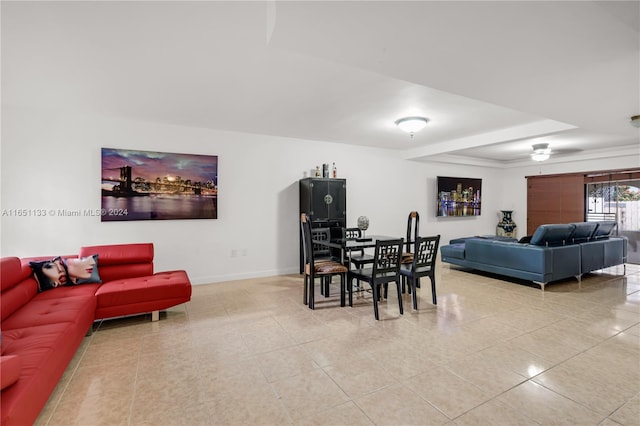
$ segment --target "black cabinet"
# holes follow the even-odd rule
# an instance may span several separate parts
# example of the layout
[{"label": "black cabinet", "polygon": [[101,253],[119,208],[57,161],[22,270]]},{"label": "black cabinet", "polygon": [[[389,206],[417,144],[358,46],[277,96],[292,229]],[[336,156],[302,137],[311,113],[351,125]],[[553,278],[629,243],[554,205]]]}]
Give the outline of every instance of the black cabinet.
[{"label": "black cabinet", "polygon": [[306,178],[300,180],[300,213],[307,213],[311,221],[312,227],[344,227],[346,222],[346,179],[326,178]]},{"label": "black cabinet", "polygon": [[[300,213],[307,213],[311,223],[311,228],[326,227],[331,228],[332,233],[332,237],[341,237],[341,229],[346,226],[346,179],[328,178],[304,178],[299,181],[299,193]],[[300,271],[302,274],[303,268],[302,242],[300,235]]]}]

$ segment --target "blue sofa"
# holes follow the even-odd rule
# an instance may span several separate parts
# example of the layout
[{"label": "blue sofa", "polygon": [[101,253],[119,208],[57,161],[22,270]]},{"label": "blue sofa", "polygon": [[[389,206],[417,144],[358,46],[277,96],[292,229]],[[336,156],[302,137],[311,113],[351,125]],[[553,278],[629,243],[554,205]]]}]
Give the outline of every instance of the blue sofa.
[{"label": "blue sofa", "polygon": [[627,241],[624,237],[618,237],[610,235],[616,226],[615,222],[603,221],[601,222],[585,222],[566,224],[555,224],[541,225],[525,243],[514,240],[497,239],[489,237],[473,237],[451,240],[449,245],[441,246],[441,257],[443,262],[483,271],[531,281],[540,285],[543,291],[547,283],[572,277],[580,281],[582,275],[589,272],[626,263]]}]

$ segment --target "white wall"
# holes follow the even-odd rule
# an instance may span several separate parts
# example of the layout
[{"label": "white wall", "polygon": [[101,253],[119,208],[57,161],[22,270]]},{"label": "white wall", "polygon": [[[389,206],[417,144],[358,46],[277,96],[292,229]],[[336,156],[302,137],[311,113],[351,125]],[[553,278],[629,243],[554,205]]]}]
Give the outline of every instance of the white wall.
[{"label": "white wall", "polygon": [[[186,269],[195,284],[298,272],[298,181],[324,162],[336,162],[339,176],[347,179],[347,201],[348,225],[354,226],[359,215],[367,215],[371,222],[369,233],[405,236],[408,211],[417,210],[421,217],[421,235],[441,234],[443,243],[454,237],[494,233],[500,208],[515,210],[514,220],[522,222],[522,236],[526,227],[526,175],[538,172],[526,169],[498,169],[435,163],[422,163],[403,160],[393,151],[319,142],[135,121],[68,112],[4,107],[2,112],[1,189],[0,255],[21,257],[77,253],[79,246],[152,241],[156,248],[156,270]],[[98,217],[16,216],[10,212],[21,209],[50,211],[100,209],[101,147],[187,153],[219,156],[218,220],[192,220],[101,222]],[[435,213],[435,179],[437,175],[483,178],[483,215],[471,218],[436,218]],[[618,167],[612,163],[584,166],[593,169]],[[231,257],[234,248],[241,254],[246,248],[246,256]]]}]

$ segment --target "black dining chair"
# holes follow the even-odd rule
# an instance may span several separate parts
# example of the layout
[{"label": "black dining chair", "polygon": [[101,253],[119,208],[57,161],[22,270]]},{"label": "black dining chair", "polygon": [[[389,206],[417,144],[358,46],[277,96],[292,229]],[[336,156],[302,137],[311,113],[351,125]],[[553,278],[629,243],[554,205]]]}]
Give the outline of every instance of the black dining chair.
[{"label": "black dining chair", "polygon": [[[309,219],[306,213],[301,213],[301,226],[303,242],[304,266],[304,278],[303,301],[311,309],[315,309],[315,282],[316,278],[320,278],[322,287],[326,283],[325,278],[330,278],[336,275],[340,275],[340,300],[341,306],[345,306],[345,284],[348,268],[339,262],[330,259],[323,256],[316,259],[313,247],[312,231]],[[325,298],[329,293],[325,292]]]},{"label": "black dining chair", "polygon": [[371,286],[375,319],[379,321],[379,315],[378,304],[382,288],[392,282],[396,283],[398,295],[399,311],[402,316],[403,310],[400,276],[401,255],[402,251],[403,239],[384,240],[380,240],[376,241],[373,263],[369,266],[348,271],[349,302],[349,306],[353,306],[353,289],[352,280],[366,281]]},{"label": "black dining chair", "polygon": [[409,281],[410,287],[410,291],[412,295],[413,308],[417,311],[417,291],[416,291],[418,280],[422,277],[429,277],[431,281],[432,297],[433,305],[437,304],[435,272],[438,249],[440,239],[440,235],[435,236],[423,237],[418,237],[414,244],[414,255],[411,264],[401,264],[400,274]]},{"label": "black dining chair", "polygon": [[[332,250],[329,246],[313,241],[325,241],[327,242],[331,240],[331,229],[327,227],[312,228],[311,227],[312,247],[315,261],[324,260],[330,260],[339,262],[341,259],[333,255]],[[323,284],[321,287],[321,295],[329,298],[330,292],[329,288],[330,284],[331,276],[323,276]]]},{"label": "black dining chair", "polygon": [[407,225],[406,238],[405,242],[406,246],[405,250],[402,254],[402,264],[408,264],[413,261],[413,242],[415,242],[419,235],[419,215],[417,211],[411,211],[408,216]]},{"label": "black dining chair", "polygon": [[[373,255],[366,253],[364,249],[356,249],[349,252],[348,259],[357,269],[361,268],[367,264],[372,264],[374,259]],[[362,237],[362,230],[358,228],[343,228],[343,238],[345,241],[350,240],[356,240]]]}]

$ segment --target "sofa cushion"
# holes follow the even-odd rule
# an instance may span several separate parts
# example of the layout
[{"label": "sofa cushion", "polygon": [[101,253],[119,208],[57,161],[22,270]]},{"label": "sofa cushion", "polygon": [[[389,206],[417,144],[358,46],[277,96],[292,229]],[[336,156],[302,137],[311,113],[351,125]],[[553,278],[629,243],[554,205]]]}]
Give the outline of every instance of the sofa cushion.
[{"label": "sofa cushion", "polygon": [[533,234],[530,243],[531,245],[546,246],[558,246],[563,245],[569,242],[571,235],[575,228],[575,224],[548,224],[544,225],[540,225]]},{"label": "sofa cushion", "polygon": [[452,244],[444,246],[440,248],[442,258],[443,257],[448,258],[465,259],[465,243],[458,243],[456,244]]},{"label": "sofa cushion", "polygon": [[35,279],[38,283],[39,291],[45,291],[68,284],[68,279],[62,258],[59,256],[47,260],[28,262],[33,271]]},{"label": "sofa cushion", "polygon": [[463,244],[465,243],[467,239],[471,238],[473,237],[465,237],[461,238],[451,239],[449,242],[450,245],[457,244]]},{"label": "sofa cushion", "polygon": [[98,254],[93,254],[93,255],[76,258],[68,258],[64,259],[64,267],[65,265],[68,281],[72,284],[97,283],[102,283],[98,269]]},{"label": "sofa cushion", "polygon": [[85,324],[80,327],[76,324],[67,322],[9,330],[2,330],[2,344],[4,355],[19,355],[21,362],[20,376],[17,382],[2,391],[0,400],[1,410],[1,416],[0,425],[29,425],[33,424],[64,372],[77,350],[91,323]]},{"label": "sofa cushion", "polygon": [[95,318],[100,319],[165,309],[190,300],[191,294],[191,283],[185,271],[180,270],[157,273],[151,276],[132,278],[106,282],[100,286],[96,292],[97,304]]},{"label": "sofa cushion", "polygon": [[40,293],[38,295],[38,300],[55,299],[66,297],[87,297],[85,296],[95,297],[95,293],[101,284],[97,283],[88,283],[81,285],[67,285],[62,287],[58,287],[55,291],[51,291]]},{"label": "sofa cushion", "polygon": [[612,231],[617,227],[617,223],[614,221],[599,221],[601,222],[596,222],[598,226],[594,233],[593,238],[597,239],[606,238],[610,236]]},{"label": "sofa cushion", "polygon": [[20,375],[21,365],[21,361],[20,356],[16,355],[8,355],[4,356],[0,356],[0,389],[4,389],[10,386],[15,383],[18,379]]},{"label": "sofa cushion", "polygon": [[518,243],[525,244],[530,244],[532,237],[532,235],[528,235],[523,237],[518,240]]},{"label": "sofa cushion", "polygon": [[572,224],[576,226],[572,233],[570,238],[572,242],[577,243],[589,241],[593,237],[594,233],[598,227],[598,222],[579,222]]},{"label": "sofa cushion", "polygon": [[41,326],[56,323],[68,322],[78,324],[90,324],[93,322],[96,303],[94,295],[85,296],[63,297],[52,298],[49,293],[57,292],[58,289],[54,289],[49,292],[41,293],[42,295],[47,294],[47,297],[39,297],[40,295],[35,296],[30,302],[15,312],[9,317],[2,321],[3,339],[7,330],[29,327]]},{"label": "sofa cushion", "polygon": [[0,261],[0,290],[4,292],[6,290],[16,285],[28,277],[31,273],[30,271],[25,274],[20,259],[17,257],[3,257]]},{"label": "sofa cushion", "polygon": [[621,264],[625,262],[627,258],[627,246],[628,240],[624,237],[617,237],[613,236],[605,240],[601,240],[604,244],[604,267],[609,267]]},{"label": "sofa cushion", "polygon": [[449,244],[461,244],[465,243],[468,239],[484,239],[498,241],[511,242],[515,242],[519,241],[516,238],[503,236],[493,235],[479,235],[475,236],[467,237],[453,239],[449,241]]},{"label": "sofa cushion", "polygon": [[13,313],[29,302],[38,293],[38,286],[36,281],[29,266],[23,266],[20,260],[16,257],[2,258],[0,265],[0,285],[2,292],[0,296],[0,319],[3,321]]},{"label": "sofa cushion", "polygon": [[98,254],[100,265],[100,275],[103,282],[111,281],[135,277],[153,276],[153,271],[154,247],[152,243],[138,243],[136,244],[126,244],[114,245],[92,246],[82,247],[78,256],[83,257]]}]

